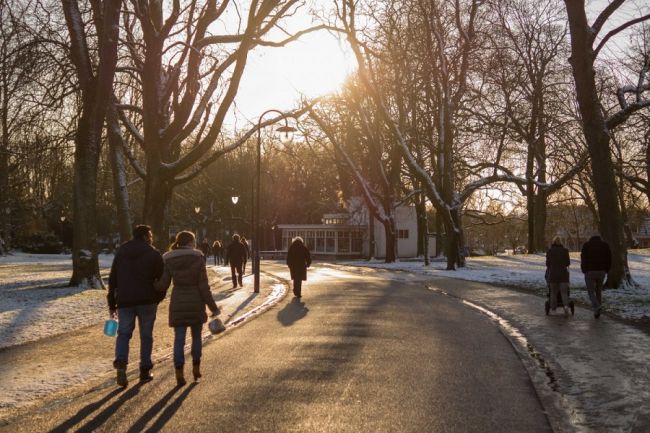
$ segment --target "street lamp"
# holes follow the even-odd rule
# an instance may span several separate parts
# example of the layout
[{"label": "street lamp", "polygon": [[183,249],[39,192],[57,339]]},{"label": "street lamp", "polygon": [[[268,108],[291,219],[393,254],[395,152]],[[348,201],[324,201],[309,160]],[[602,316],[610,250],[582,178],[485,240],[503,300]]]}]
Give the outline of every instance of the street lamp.
[{"label": "street lamp", "polygon": [[278,114],[284,118],[284,125],[275,129],[280,133],[280,141],[284,144],[290,143],[293,138],[293,133],[297,130],[288,124],[287,116],[280,111],[275,109],[270,109],[261,114],[258,120],[257,153],[256,172],[257,176],[256,181],[256,187],[254,221],[255,232],[253,242],[254,253],[253,260],[254,282],[254,292],[259,294],[260,286],[260,213],[261,155],[261,138],[262,120],[265,115],[273,112]]}]

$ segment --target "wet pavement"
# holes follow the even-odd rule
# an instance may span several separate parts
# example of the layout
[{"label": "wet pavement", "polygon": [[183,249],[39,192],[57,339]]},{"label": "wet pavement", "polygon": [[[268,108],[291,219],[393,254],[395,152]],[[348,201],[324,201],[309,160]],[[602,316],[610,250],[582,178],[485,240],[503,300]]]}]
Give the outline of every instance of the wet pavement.
[{"label": "wet pavement", "polygon": [[[543,309],[546,298],[486,284],[447,278],[426,277],[406,272],[396,272],[392,278],[421,281],[424,286],[446,297],[452,297],[472,308],[478,309],[492,319],[509,339],[522,358],[550,417],[555,431],[606,432],[650,432],[650,335],[636,327],[603,314],[596,321],[591,310],[577,305],[574,316],[565,319],[561,308],[547,317]],[[392,274],[386,271],[360,268],[361,272],[377,277],[379,273]],[[607,304],[607,291],[602,298]]]}]

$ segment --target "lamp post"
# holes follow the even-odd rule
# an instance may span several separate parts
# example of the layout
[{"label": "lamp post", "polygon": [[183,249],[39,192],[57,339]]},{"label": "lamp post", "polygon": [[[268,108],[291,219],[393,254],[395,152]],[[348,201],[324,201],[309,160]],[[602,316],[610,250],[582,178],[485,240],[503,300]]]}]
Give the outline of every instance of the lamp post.
[{"label": "lamp post", "polygon": [[61,242],[64,246],[65,245],[64,238],[64,223],[66,219],[65,215],[61,215],[60,218],[61,225],[60,226],[60,232]]},{"label": "lamp post", "polygon": [[[275,109],[270,109],[261,114],[258,120],[256,175],[256,191],[254,209],[254,226],[255,230],[253,242],[254,255],[253,256],[254,288],[254,292],[259,294],[260,286],[260,211],[261,159],[261,138],[262,120],[265,115],[271,113],[276,113],[282,116],[286,115],[280,111]],[[286,144],[290,142],[296,129],[288,125],[287,117],[284,117],[284,125],[275,129],[280,133],[280,141]]]},{"label": "lamp post", "polygon": [[199,216],[201,208],[199,207],[201,206],[195,206],[194,211],[195,211],[197,224],[196,230],[197,244],[199,239],[200,223]]}]

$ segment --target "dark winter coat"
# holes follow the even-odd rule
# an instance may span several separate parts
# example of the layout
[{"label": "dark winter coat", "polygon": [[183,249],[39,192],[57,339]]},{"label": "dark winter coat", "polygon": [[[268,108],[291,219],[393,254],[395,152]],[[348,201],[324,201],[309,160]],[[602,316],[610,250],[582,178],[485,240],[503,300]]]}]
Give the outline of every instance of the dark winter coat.
[{"label": "dark winter coat", "polygon": [[165,297],[165,292],[157,291],[154,286],[154,282],[163,274],[163,260],[159,252],[144,240],[133,239],[120,246],[115,255],[109,277],[109,288],[107,298],[109,309],[113,310],[119,308],[158,303]]},{"label": "dark winter coat", "polygon": [[212,296],[209,285],[204,257],[201,251],[188,247],[182,247],[164,254],[165,269],[161,279],[156,284],[156,288],[162,291],[166,290],[173,281],[174,286],[172,290],[169,308],[169,326],[173,327],[182,326],[191,326],[207,322],[206,305],[214,313],[220,312]]},{"label": "dark winter coat", "polygon": [[294,241],[291,245],[288,250],[286,262],[289,267],[292,280],[307,280],[307,269],[311,264],[311,258],[310,253],[306,246],[301,241]]},{"label": "dark winter coat", "polygon": [[598,236],[593,236],[583,246],[581,252],[581,269],[584,274],[590,271],[604,271],[609,272],[611,265],[611,251],[609,245]]},{"label": "dark winter coat", "polygon": [[205,241],[200,244],[200,249],[205,257],[206,257],[209,255],[210,251],[210,246],[208,242]]},{"label": "dark winter coat", "polygon": [[247,250],[245,245],[238,241],[234,241],[227,247],[226,259],[231,265],[236,266],[242,265],[246,261],[247,255]]},{"label": "dark winter coat", "polygon": [[569,250],[561,245],[553,244],[546,254],[547,280],[548,283],[569,283],[569,273],[568,268],[570,264]]}]

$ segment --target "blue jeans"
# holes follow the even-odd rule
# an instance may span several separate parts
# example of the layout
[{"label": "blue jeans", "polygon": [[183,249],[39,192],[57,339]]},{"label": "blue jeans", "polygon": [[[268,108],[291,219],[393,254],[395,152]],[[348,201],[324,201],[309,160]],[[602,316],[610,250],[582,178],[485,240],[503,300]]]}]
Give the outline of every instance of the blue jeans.
[{"label": "blue jeans", "polygon": [[140,335],[140,369],[151,369],[153,366],[151,356],[153,345],[153,331],[157,310],[157,303],[123,308],[118,308],[117,312],[118,316],[118,327],[116,343],[114,367],[119,368],[126,368],[128,363],[129,347],[129,343],[135,327],[136,318],[138,319],[138,323]]},{"label": "blue jeans", "polygon": [[[186,337],[187,326],[179,326],[174,328],[175,333],[174,344],[174,364],[176,368],[181,368],[185,362],[184,349]],[[200,362],[202,351],[202,342],[201,338],[202,328],[202,324],[190,326],[192,339],[191,352],[193,364],[199,364]]]}]

